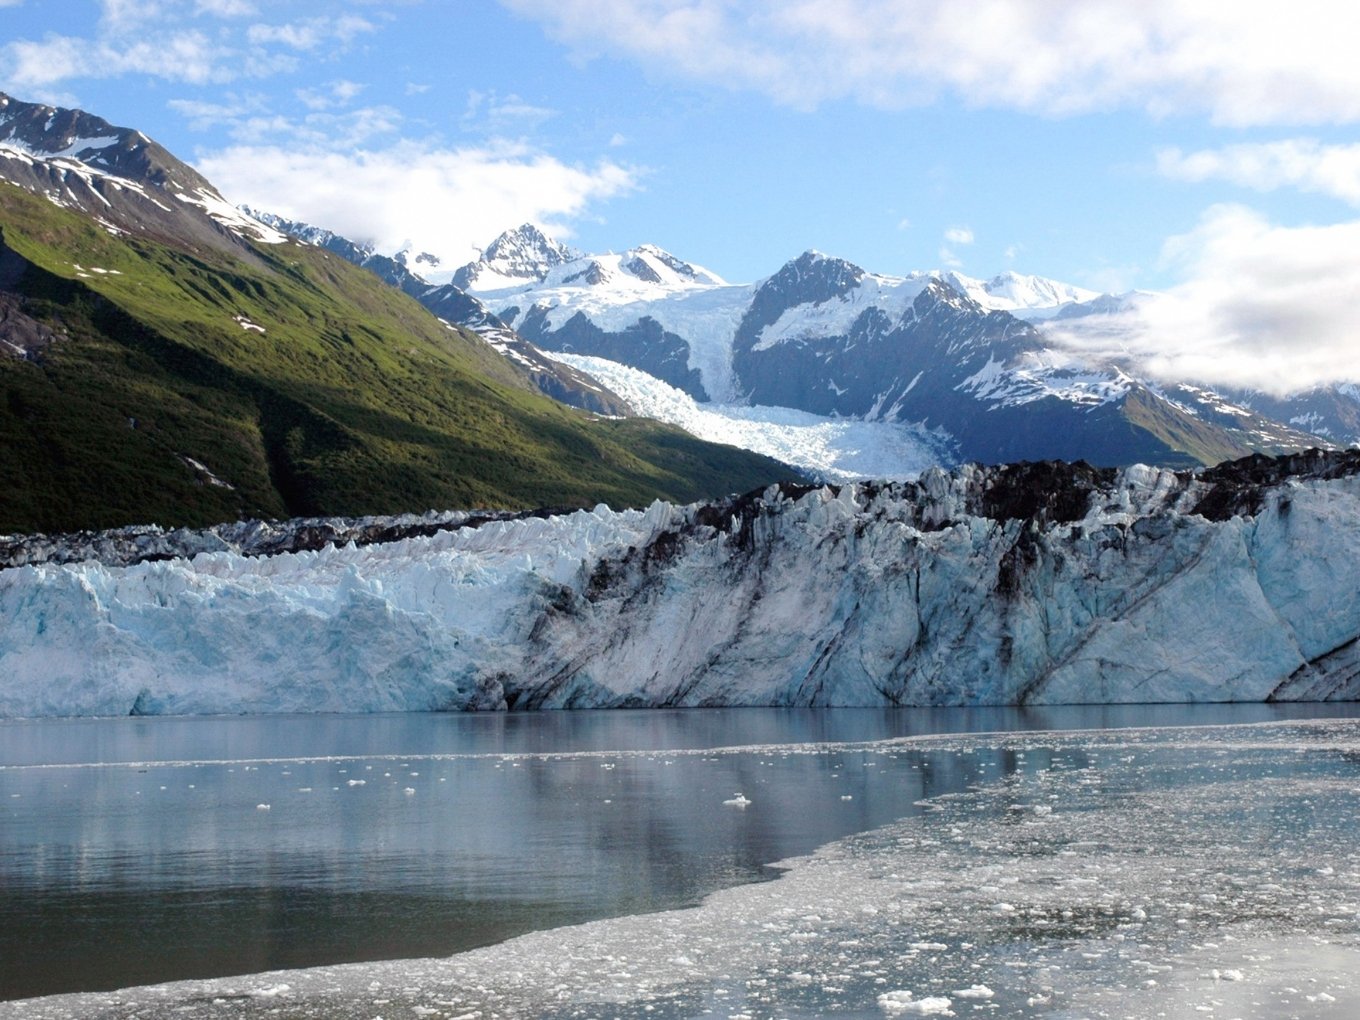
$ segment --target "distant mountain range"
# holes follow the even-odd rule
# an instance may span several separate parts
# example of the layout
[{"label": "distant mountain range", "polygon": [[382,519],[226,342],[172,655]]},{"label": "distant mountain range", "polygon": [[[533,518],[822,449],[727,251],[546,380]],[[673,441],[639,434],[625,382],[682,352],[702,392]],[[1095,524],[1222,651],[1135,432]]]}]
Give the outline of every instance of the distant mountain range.
[{"label": "distant mountain range", "polygon": [[605,357],[635,366],[699,398],[796,408],[818,414],[927,424],[951,434],[962,459],[986,462],[1063,458],[1114,466],[1138,461],[1170,465],[1208,464],[1254,452],[1277,452],[1315,445],[1347,445],[1360,441],[1360,390],[1353,386],[1326,387],[1284,398],[1153,379],[1134,364],[1084,356],[1060,344],[1053,326],[1114,328],[1141,295],[1104,295],[1043,278],[1006,273],[985,282],[947,271],[885,276],[819,252],[807,251],[755,285],[733,285],[652,245],[605,256],[572,253],[529,225],[502,235],[474,262],[453,274],[495,315],[542,349]]},{"label": "distant mountain range", "polygon": [[493,316],[478,320],[486,339],[449,321],[476,318],[477,302],[450,292],[444,321],[409,297],[316,243],[303,244],[231,205],[203,177],[144,135],[83,112],[26,103],[0,94],[0,478],[0,532],[70,530],[134,523],[201,525],[244,517],[387,513],[432,508],[633,505],[741,491],[790,475],[787,465],[737,449],[703,442],[676,428],[640,419],[602,418],[542,396],[555,385],[594,394],[597,409],[616,413],[619,402],[590,380],[542,357],[508,330],[496,342]]},{"label": "distant mountain range", "polygon": [[[1173,466],[1210,464],[1245,455],[1360,443],[1360,388],[1342,384],[1284,397],[1155,379],[1130,359],[1116,360],[1075,352],[1061,337],[1077,331],[1117,331],[1154,294],[1103,294],[1040,277],[1007,272],[985,282],[946,270],[888,277],[816,251],[805,252],[757,284],[733,284],[652,244],[605,256],[576,252],[528,224],[502,234],[476,260],[454,270],[448,284],[427,283],[403,254],[391,260],[314,228],[261,215],[278,229],[339,251],[411,293],[442,317],[466,326],[539,368],[541,382],[549,378],[542,353],[604,359],[637,369],[703,403],[789,408],[825,417],[908,424],[933,429],[935,455],[948,448],[956,458],[988,463],[1056,458],[1114,465],[1142,462]],[[606,406],[576,377],[547,392],[582,406]]]}]

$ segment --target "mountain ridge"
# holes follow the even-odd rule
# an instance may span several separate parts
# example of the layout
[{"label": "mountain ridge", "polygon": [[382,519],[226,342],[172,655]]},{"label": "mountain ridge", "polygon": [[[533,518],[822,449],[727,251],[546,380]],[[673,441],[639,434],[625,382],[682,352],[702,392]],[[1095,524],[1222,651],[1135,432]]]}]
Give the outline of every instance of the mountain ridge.
[{"label": "mountain ridge", "polygon": [[[659,497],[739,490],[760,479],[785,477],[787,466],[736,449],[703,443],[674,428],[642,420],[604,420],[542,397],[527,370],[469,331],[440,321],[407,295],[323,249],[299,244],[229,205],[196,174],[142,135],[83,114],[8,100],[0,114],[0,239],[0,469],[8,481],[0,495],[0,531],[59,530],[140,522],[203,524],[236,518],[386,512],[442,507],[637,504]],[[155,179],[136,180],[132,164],[114,166],[126,148],[156,162]],[[70,154],[94,160],[111,147],[104,169]]]},{"label": "mountain ridge", "polygon": [[1302,409],[1294,403],[1205,387],[1192,380],[1165,382],[1144,375],[1133,362],[1097,358],[1065,345],[1049,323],[1095,328],[1135,307],[1144,295],[1104,295],[1051,280],[1012,272],[977,281],[950,270],[883,276],[821,252],[807,251],[752,285],[695,278],[680,285],[624,279],[600,256],[583,255],[510,284],[488,277],[484,287],[469,270],[472,292],[508,324],[546,351],[608,358],[641,369],[699,399],[783,406],[815,413],[921,423],[953,433],[964,458],[995,464],[1009,459],[1085,458],[1111,464],[1147,461],[1174,466],[1212,463],[1233,457],[1360,441],[1360,425],[1342,388]]}]

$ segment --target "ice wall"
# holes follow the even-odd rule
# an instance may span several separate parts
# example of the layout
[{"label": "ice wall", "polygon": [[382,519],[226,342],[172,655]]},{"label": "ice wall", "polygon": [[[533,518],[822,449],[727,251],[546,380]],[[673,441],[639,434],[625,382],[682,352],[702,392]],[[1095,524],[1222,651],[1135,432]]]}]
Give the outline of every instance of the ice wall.
[{"label": "ice wall", "polygon": [[1213,701],[1360,697],[1360,454],[1318,455],[1289,462],[1261,458],[1194,476],[1138,467],[1115,473],[1059,463],[927,472],[915,483],[814,488],[787,486],[715,503],[484,521],[398,540],[259,556],[226,551],[112,567],[93,561],[0,569],[0,716],[724,705],[841,705]]}]

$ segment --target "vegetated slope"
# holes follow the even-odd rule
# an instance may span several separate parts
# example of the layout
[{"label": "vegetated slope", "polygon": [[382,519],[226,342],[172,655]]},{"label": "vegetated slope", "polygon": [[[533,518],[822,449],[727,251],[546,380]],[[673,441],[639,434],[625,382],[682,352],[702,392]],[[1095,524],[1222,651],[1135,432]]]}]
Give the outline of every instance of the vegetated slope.
[{"label": "vegetated slope", "polygon": [[[244,207],[244,211],[270,227],[298,241],[321,248],[367,270],[416,299],[440,319],[473,332],[514,363],[536,389],[563,403],[612,416],[631,416],[633,408],[593,378],[545,355],[491,312],[480,301],[453,284],[432,285],[410,269],[406,251],[390,257],[376,253],[372,246],[360,244],[320,227]],[[439,261],[428,255],[413,259],[423,269],[425,260]]]},{"label": "vegetated slope", "polygon": [[140,235],[0,181],[0,473],[0,531],[71,530],[141,521],[200,525],[233,517],[381,513],[449,506],[626,505],[743,490],[789,473],[776,461],[698,440],[650,421],[599,421],[535,394],[521,373],[476,336],[444,325],[409,297],[323,250],[295,244],[181,245]]}]

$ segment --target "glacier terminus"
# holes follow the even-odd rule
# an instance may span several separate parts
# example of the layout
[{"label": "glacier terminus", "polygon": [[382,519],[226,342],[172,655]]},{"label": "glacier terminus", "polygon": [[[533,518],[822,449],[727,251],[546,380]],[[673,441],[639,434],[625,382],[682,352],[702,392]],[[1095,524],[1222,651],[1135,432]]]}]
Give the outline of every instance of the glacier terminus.
[{"label": "glacier terminus", "polygon": [[647,509],[314,522],[170,533],[146,529],[81,538],[8,540],[0,585],[0,716],[480,710],[676,706],[829,706],[1345,700],[1360,696],[1360,452],[1313,452],[1274,459],[1258,456],[1193,473],[1150,468],[1099,469],[1056,462],[927,470],[915,481],[818,486],[785,484],[726,500],[681,506],[657,502]]}]

